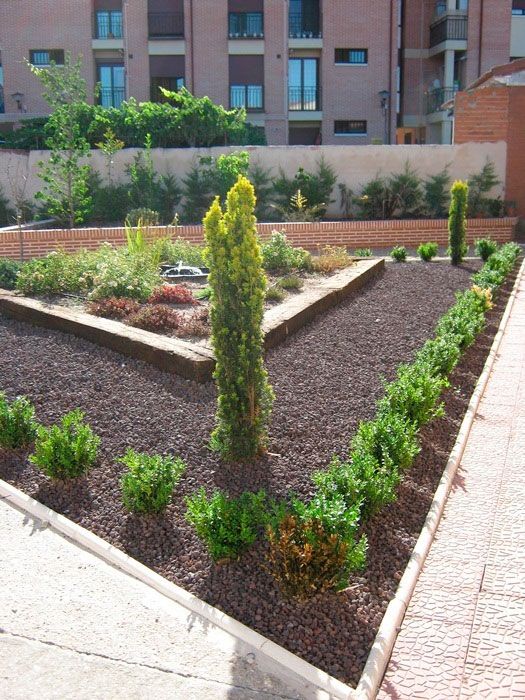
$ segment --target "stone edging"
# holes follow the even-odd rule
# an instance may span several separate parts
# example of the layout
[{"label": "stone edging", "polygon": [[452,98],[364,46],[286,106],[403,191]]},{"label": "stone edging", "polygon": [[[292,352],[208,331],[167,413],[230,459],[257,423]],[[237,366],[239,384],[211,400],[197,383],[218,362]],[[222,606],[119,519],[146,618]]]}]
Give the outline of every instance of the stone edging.
[{"label": "stone edging", "polygon": [[[210,349],[178,339],[131,327],[116,321],[96,317],[86,313],[48,304],[0,289],[0,311],[19,320],[52,329],[70,333],[133,358],[147,362],[165,371],[175,373],[187,379],[203,382],[211,380],[215,362],[213,353]],[[305,292],[291,298],[285,303],[266,312],[263,323],[266,349],[274,347],[300,328],[362,286],[369,280],[384,270],[384,258],[372,260],[359,260],[356,264],[322,281],[317,289]]]},{"label": "stone edging", "polygon": [[433,541],[443,513],[453,481],[462,458],[474,419],[489,379],[514,302],[520,281],[525,271],[525,259],[518,272],[514,286],[482,372],[472,395],[454,446],[437,489],[426,519],[394,597],[390,602],[381,623],[356,690],[358,700],[373,700],[376,696],[385,674],[400,627],[409,604],[423,566]]}]

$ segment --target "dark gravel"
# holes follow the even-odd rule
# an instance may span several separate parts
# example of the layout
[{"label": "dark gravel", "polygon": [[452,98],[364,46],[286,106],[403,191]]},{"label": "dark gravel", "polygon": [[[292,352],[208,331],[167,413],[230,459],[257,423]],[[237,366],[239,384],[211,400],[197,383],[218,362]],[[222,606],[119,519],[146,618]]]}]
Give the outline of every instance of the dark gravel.
[{"label": "dark gravel", "polygon": [[[12,396],[25,393],[34,401],[40,420],[49,424],[73,408],[80,407],[102,440],[100,463],[86,479],[67,484],[52,484],[27,462],[27,452],[0,452],[0,476],[121,548],[153,569],[345,682],[356,683],[383,614],[401,576],[427,512],[477,377],[481,370],[510,288],[509,282],[490,315],[488,327],[457,368],[445,397],[447,415],[423,429],[423,451],[400,488],[398,502],[383,511],[366,527],[369,538],[368,568],[364,574],[354,577],[347,592],[323,596],[303,605],[283,600],[272,578],[260,566],[265,544],[259,543],[238,562],[215,566],[184,518],[184,497],[201,486],[225,488],[233,494],[262,487],[279,498],[291,489],[307,497],[311,492],[310,473],[326,466],[333,452],[343,453],[360,420],[373,417],[375,401],[382,393],[381,376],[391,379],[399,362],[408,361],[430,335],[438,317],[454,302],[454,291],[468,285],[473,263],[455,269],[444,263],[421,264],[389,265],[383,276],[269,353],[266,364],[277,396],[271,429],[270,455],[247,465],[223,464],[206,446],[213,424],[215,393],[213,384],[198,385],[68,335],[39,329],[0,317],[0,388]],[[141,517],[127,514],[121,506],[119,478],[123,468],[114,459],[128,448],[180,454],[189,465],[172,504],[163,517]]]}]

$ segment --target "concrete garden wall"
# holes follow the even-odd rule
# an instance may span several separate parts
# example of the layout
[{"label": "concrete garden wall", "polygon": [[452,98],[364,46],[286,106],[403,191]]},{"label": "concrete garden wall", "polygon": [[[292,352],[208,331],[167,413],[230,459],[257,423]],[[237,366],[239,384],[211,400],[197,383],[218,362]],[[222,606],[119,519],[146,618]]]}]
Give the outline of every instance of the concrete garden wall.
[{"label": "concrete garden wall", "polygon": [[[180,179],[186,174],[197,157],[205,155],[214,155],[235,150],[249,150],[252,163],[257,163],[276,174],[281,167],[288,176],[293,176],[300,166],[308,170],[315,169],[321,155],[334,167],[339,181],[357,192],[376,175],[402,171],[407,161],[423,178],[439,172],[449,163],[452,179],[465,179],[471,174],[479,171],[488,159],[492,161],[502,185],[494,190],[494,196],[504,193],[507,153],[506,142],[491,143],[466,143],[455,145],[394,146],[258,146],[203,149],[153,149],[154,167],[161,173],[172,173]],[[13,200],[13,189],[27,177],[25,196],[30,199],[42,187],[38,174],[38,162],[48,157],[48,151],[33,151],[26,153],[0,150],[0,185],[8,197]],[[116,181],[125,177],[126,168],[131,162],[138,149],[126,149],[115,154],[111,173]],[[105,177],[107,171],[106,160],[100,151],[94,150],[88,162]],[[341,212],[337,189],[333,194],[334,201],[327,211],[330,218],[340,218]]]}]

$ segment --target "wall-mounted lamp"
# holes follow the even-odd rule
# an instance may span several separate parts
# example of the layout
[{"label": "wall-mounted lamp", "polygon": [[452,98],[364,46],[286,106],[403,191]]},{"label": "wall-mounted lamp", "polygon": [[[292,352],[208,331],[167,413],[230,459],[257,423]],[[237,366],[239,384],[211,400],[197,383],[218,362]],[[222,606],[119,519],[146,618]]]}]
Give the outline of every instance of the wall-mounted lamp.
[{"label": "wall-mounted lamp", "polygon": [[12,99],[16,101],[17,105],[18,112],[22,112],[23,110],[22,100],[24,96],[24,94],[19,92],[14,92],[16,93],[11,94]]}]

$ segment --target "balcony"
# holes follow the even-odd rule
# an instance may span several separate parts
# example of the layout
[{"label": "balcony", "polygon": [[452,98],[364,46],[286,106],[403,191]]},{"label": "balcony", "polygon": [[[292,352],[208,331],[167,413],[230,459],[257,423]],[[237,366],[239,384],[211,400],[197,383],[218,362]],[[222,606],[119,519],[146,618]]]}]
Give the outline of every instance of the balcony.
[{"label": "balcony", "polygon": [[230,88],[230,109],[236,109],[243,108],[249,111],[263,111],[264,107],[264,87],[261,85],[232,85]]},{"label": "balcony", "polygon": [[321,111],[321,87],[308,87],[302,86],[296,87],[292,86],[288,88],[288,107],[289,111]]},{"label": "balcony", "polygon": [[125,99],[125,88],[116,88],[118,87],[107,88],[99,87],[98,102],[101,106],[108,108],[112,107],[119,108]]},{"label": "balcony", "polygon": [[123,30],[122,11],[97,11],[93,16],[93,38],[97,40],[104,40],[123,39]]},{"label": "balcony", "polygon": [[152,13],[148,13],[148,26],[150,39],[161,39],[184,38],[184,16],[183,12],[156,12]]},{"label": "balcony", "polygon": [[2,85],[0,85],[0,114],[6,113],[5,112],[4,91]]},{"label": "balcony", "polygon": [[430,48],[434,47],[446,41],[467,41],[468,20],[466,15],[454,15],[448,14],[443,17],[431,25],[430,30]]},{"label": "balcony", "polygon": [[322,37],[320,12],[317,10],[305,12],[295,12],[291,11],[289,14],[289,38],[294,39],[318,39]]},{"label": "balcony", "polygon": [[455,94],[458,92],[459,88],[455,87],[447,87],[443,88],[436,88],[426,93],[426,114],[429,115],[444,111],[443,104],[454,98]]},{"label": "balcony", "polygon": [[264,37],[263,20],[263,12],[231,12],[229,15],[229,30],[228,34],[230,39],[260,39]]}]

